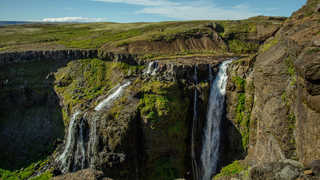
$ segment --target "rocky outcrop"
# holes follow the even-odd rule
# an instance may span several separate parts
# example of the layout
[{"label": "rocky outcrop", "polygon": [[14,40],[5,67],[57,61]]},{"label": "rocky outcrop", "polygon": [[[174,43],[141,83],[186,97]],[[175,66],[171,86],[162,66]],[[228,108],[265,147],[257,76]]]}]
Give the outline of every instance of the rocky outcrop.
[{"label": "rocky outcrop", "polygon": [[67,61],[83,59],[88,59],[97,58],[108,61],[119,62],[124,62],[131,65],[135,65],[140,63],[136,55],[132,54],[124,53],[121,54],[112,52],[99,51],[95,49],[90,50],[72,49],[67,50],[52,50],[24,51],[10,52],[0,53],[0,65],[4,65],[16,63],[22,63],[38,61],[56,61],[54,62],[63,61]]},{"label": "rocky outcrop", "polygon": [[4,66],[0,66],[0,98],[1,102],[0,107],[1,117],[0,134],[2,138],[0,142],[0,157],[2,162],[0,168],[18,169],[24,166],[42,159],[53,152],[58,142],[62,140],[64,135],[64,126],[61,118],[62,114],[59,104],[59,98],[54,90],[52,85],[54,80],[51,73],[55,71],[67,62],[61,61],[62,62],[30,63],[28,65],[22,64],[16,64],[9,67]]},{"label": "rocky outcrop", "polygon": [[315,29],[319,29],[317,21],[319,14],[315,13],[307,15],[306,14],[315,2],[310,0],[307,5],[293,15],[285,24],[276,35],[275,38],[279,39],[279,42],[263,53],[258,54],[254,69],[255,103],[252,113],[251,120],[257,121],[256,142],[249,155],[254,155],[259,162],[268,162],[286,158],[296,158],[305,163],[320,157],[316,148],[320,142],[316,134],[320,133],[317,123],[320,116],[317,104],[317,82],[319,79],[318,75],[319,70],[318,65],[320,61],[318,51],[313,49],[317,49],[312,42],[320,36],[309,36]]},{"label": "rocky outcrop", "polygon": [[113,180],[110,178],[104,177],[102,171],[98,171],[93,169],[83,169],[85,170],[81,170],[74,173],[68,173],[64,175],[62,175],[52,178],[54,180]]},{"label": "rocky outcrop", "polygon": [[[267,176],[277,179],[294,179],[299,176],[290,177],[280,175],[283,172],[294,172],[291,168],[281,167],[275,162],[290,159],[297,160],[306,165],[320,156],[318,148],[320,142],[318,135],[320,132],[318,124],[320,118],[319,103],[318,99],[319,91],[319,72],[320,54],[318,40],[320,39],[319,32],[319,20],[320,16],[315,8],[319,1],[309,0],[305,6],[293,14],[284,24],[282,28],[261,46],[257,56],[253,57],[248,60],[239,60],[229,68],[230,77],[227,96],[227,117],[241,134],[242,140],[242,144],[245,150],[247,149],[248,156],[243,157],[251,166],[258,165],[256,170],[252,170],[252,179],[268,179]],[[314,177],[304,177],[301,167],[298,172],[300,179],[317,179]],[[232,143],[233,136],[231,132],[227,137]],[[273,172],[279,166],[279,171]],[[244,177],[238,177],[241,179],[247,179]],[[271,164],[277,164],[276,167]]]},{"label": "rocky outcrop", "polygon": [[43,51],[35,51],[15,52],[1,53],[0,56],[0,65],[10,64],[13,63],[17,63],[33,61],[39,60],[43,61],[57,61],[72,60],[81,59],[92,58],[96,58],[98,54],[97,50],[74,50],[70,49],[72,50],[57,50],[49,51],[51,50]]}]

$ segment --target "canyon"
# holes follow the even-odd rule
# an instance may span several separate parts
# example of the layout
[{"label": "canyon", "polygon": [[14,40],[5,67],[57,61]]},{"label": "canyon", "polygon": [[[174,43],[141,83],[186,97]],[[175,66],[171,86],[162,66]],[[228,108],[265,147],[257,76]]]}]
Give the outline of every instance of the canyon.
[{"label": "canyon", "polygon": [[[41,39],[36,41],[27,35],[15,33],[20,39],[8,41],[3,36],[0,40],[0,68],[0,179],[101,179],[130,180],[155,179],[232,180],[236,179],[251,180],[268,179],[291,180],[314,180],[320,178],[320,22],[319,0],[308,0],[305,6],[292,14],[290,18],[274,17],[255,17],[247,20],[235,21],[189,22],[175,22],[150,26],[142,25],[141,32],[135,29],[122,32],[114,31],[115,37],[104,36],[88,41],[77,37],[69,41],[63,41],[57,32],[55,39],[49,39],[41,33],[35,32],[34,36]],[[9,31],[27,28],[58,28],[53,25],[29,25],[4,26],[0,30],[10,35]],[[60,25],[63,32],[80,25]],[[166,26],[179,30],[171,34],[165,30]]]}]

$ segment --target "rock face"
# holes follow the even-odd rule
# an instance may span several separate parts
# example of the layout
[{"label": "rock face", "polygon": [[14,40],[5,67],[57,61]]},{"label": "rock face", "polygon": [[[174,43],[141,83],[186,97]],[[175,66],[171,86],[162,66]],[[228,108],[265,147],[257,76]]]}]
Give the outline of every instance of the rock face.
[{"label": "rock face", "polygon": [[[169,54],[186,50],[212,50],[217,52],[254,53],[250,56],[239,58],[230,64],[226,100],[226,118],[222,125],[223,133],[221,144],[219,169],[237,159],[243,159],[251,168],[241,168],[242,173],[218,178],[261,179],[315,179],[319,174],[319,162],[312,160],[320,159],[319,147],[320,143],[320,83],[319,12],[315,8],[319,2],[315,0],[309,0],[307,5],[287,19],[282,26],[273,24],[269,27],[264,25],[252,26],[239,22],[229,25],[210,24],[205,27],[205,33],[179,34],[174,37],[162,38],[151,42],[139,41],[115,47],[107,43],[101,50],[68,50],[13,52],[0,54],[0,107],[1,120],[0,125],[0,149],[1,167],[17,169],[52,154],[50,161],[56,174],[65,173],[55,179],[100,179],[106,176],[116,179],[174,179],[178,177],[192,179],[191,150],[195,151],[193,160],[198,161],[201,150],[203,128],[206,117],[209,91],[208,74],[210,68],[215,74],[219,63],[229,57],[196,56],[190,57],[162,58],[150,65],[146,59],[139,59],[137,54],[148,52],[153,53],[158,51]],[[127,82],[131,82],[114,101],[104,108],[97,110],[96,106],[106,99]],[[304,174],[303,164],[310,164],[309,172]],[[79,112],[79,117],[72,119],[75,112]],[[241,27],[240,31],[234,31],[234,27]],[[193,119],[194,112],[200,114]],[[61,142],[65,132],[65,141]]]},{"label": "rock face", "polygon": [[255,156],[259,162],[275,161],[280,159],[289,158],[298,159],[302,162],[306,163],[318,158],[320,155],[316,149],[320,142],[317,136],[320,132],[317,124],[320,116],[318,106],[317,101],[318,75],[319,69],[317,64],[320,62],[319,53],[309,40],[319,38],[319,34],[312,38],[309,34],[315,31],[314,28],[320,29],[317,20],[320,14],[312,14],[301,19],[297,20],[300,15],[307,13],[315,1],[308,1],[307,5],[287,20],[285,24],[275,36],[280,41],[266,51],[258,55],[254,68],[255,102],[251,118],[252,121],[257,121],[257,130],[255,146],[249,154]]},{"label": "rock face", "polygon": [[[317,42],[320,38],[319,33],[319,13],[314,10],[319,1],[309,0],[305,6],[293,14],[284,24],[276,34],[265,42],[261,47],[257,55],[247,59],[240,59],[237,64],[233,64],[229,70],[231,78],[228,85],[227,102],[227,118],[241,135],[243,148],[249,154],[243,157],[251,166],[259,165],[258,169],[260,175],[271,169],[267,167],[275,162],[290,159],[298,160],[306,165],[320,156],[318,149],[320,144],[319,137],[320,132],[319,125],[320,113],[319,109],[320,105],[318,100],[319,92],[319,76],[320,50]],[[279,172],[267,172],[271,174],[264,176],[252,176],[252,179],[265,179],[274,176],[275,179],[296,179],[298,173],[301,179],[315,179],[311,176],[305,177],[291,168],[281,167],[279,163]],[[231,142],[236,147],[236,142],[240,142],[233,133],[227,130],[226,141]],[[246,179],[244,176],[239,179]],[[303,171],[300,167],[299,171]]]},{"label": "rock face", "polygon": [[[66,124],[70,124],[69,117],[78,110],[82,112],[76,123],[84,119],[86,129],[83,138],[85,155],[79,159],[85,159],[84,168],[93,167],[101,170],[109,177],[119,179],[152,179],[156,178],[167,179],[190,176],[189,154],[190,144],[189,137],[190,131],[189,126],[193,111],[191,102],[193,98],[192,78],[195,64],[183,63],[172,64],[165,61],[156,63],[154,68],[149,71],[147,66],[137,66],[99,60],[81,60],[69,62],[66,67],[59,69],[55,76],[55,90],[60,98],[60,103],[63,107],[63,114],[67,114],[64,119]],[[198,136],[201,140],[201,127],[205,118],[208,85],[207,81],[209,65],[199,59],[197,65],[199,69],[199,79],[202,84],[198,86],[200,93],[200,110]],[[95,106],[109,95],[113,88],[125,81],[132,81],[120,97],[109,107],[98,113]],[[67,158],[68,172],[80,169],[77,161],[77,149],[75,145],[70,145],[72,152]],[[97,73],[95,69],[104,70],[109,73],[102,72],[101,83],[96,79]],[[216,68],[221,59],[211,61],[213,72],[216,72]],[[64,151],[62,145],[59,150],[60,154]],[[56,168],[61,169],[59,160]],[[75,134],[81,133],[78,127]],[[96,89],[102,89],[102,91],[93,91]],[[200,147],[195,151],[200,152]]]},{"label": "rock face", "polygon": [[69,173],[64,175],[58,176],[53,178],[53,180],[113,180],[110,178],[103,177],[103,172],[91,169],[83,169],[85,170],[81,170],[74,173]]},{"label": "rock face", "polygon": [[28,51],[14,52],[10,52],[0,53],[0,65],[5,65],[15,63],[21,63],[37,61],[56,61],[54,62],[63,61],[68,61],[82,59],[87,59],[98,58],[104,60],[118,62],[124,62],[128,64],[134,65],[139,62],[135,54],[127,54],[129,53],[123,54],[115,53],[111,52],[99,51],[95,49],[91,50],[70,49],[68,50],[48,50]]},{"label": "rock face", "polygon": [[54,79],[50,72],[55,71],[67,62],[62,61],[53,63],[48,62],[44,63],[38,62],[30,63],[26,65],[22,64],[14,64],[9,67],[4,66],[0,66],[0,98],[1,102],[0,107],[1,116],[0,133],[2,138],[0,142],[0,157],[2,162],[0,168],[8,167],[11,169],[18,169],[31,162],[39,160],[53,152],[56,147],[57,143],[63,139],[64,131],[64,126],[61,118],[62,114],[59,104],[59,98],[53,88]]}]

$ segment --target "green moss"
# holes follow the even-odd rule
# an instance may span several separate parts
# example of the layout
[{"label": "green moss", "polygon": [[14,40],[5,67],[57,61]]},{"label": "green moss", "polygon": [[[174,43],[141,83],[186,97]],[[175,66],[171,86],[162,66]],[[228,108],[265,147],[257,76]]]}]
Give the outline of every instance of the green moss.
[{"label": "green moss", "polygon": [[259,51],[261,52],[259,53],[262,53],[266,51],[272,47],[272,46],[276,45],[279,41],[277,38],[273,38],[273,39],[266,41],[261,47]]},{"label": "green moss", "polygon": [[290,77],[290,83],[293,87],[296,83],[296,73],[295,68],[293,62],[290,57],[289,57],[285,59],[285,63],[287,67],[288,67],[287,72]]},{"label": "green moss", "polygon": [[140,98],[141,115],[146,118],[146,120],[156,123],[159,119],[164,117],[168,115],[169,111],[169,101],[167,97],[166,96],[151,94],[145,94],[143,98],[141,100]]},{"label": "green moss", "polygon": [[259,43],[255,42],[251,42],[243,40],[237,39],[232,39],[234,40],[229,40],[228,43],[230,51],[232,52],[241,54],[242,53],[252,53],[258,51],[259,45]]},{"label": "green moss", "polygon": [[235,84],[238,90],[244,90],[246,83],[245,79],[242,78],[238,76],[234,76],[233,75],[232,80]]},{"label": "green moss", "polygon": [[[185,142],[187,137],[188,128],[187,121],[188,109],[190,102],[189,98],[183,98],[183,90],[179,88],[177,82],[145,81],[147,82],[142,82],[142,86],[139,90],[141,95],[139,106],[141,118],[146,122],[146,126],[149,127],[147,131],[159,138],[153,140],[152,145],[154,149],[148,153],[149,160],[147,169],[151,172],[146,174],[148,174],[146,179],[175,179],[171,177],[176,174],[182,176],[185,171],[186,166],[185,161],[185,155],[187,151]],[[163,162],[164,155],[158,152],[158,148],[164,148],[174,154],[174,161],[171,157],[166,158],[169,162]]]},{"label": "green moss", "polygon": [[65,123],[68,124],[68,118],[74,107],[77,106],[86,104],[89,101],[96,98],[101,95],[105,94],[112,88],[123,80],[125,76],[133,75],[137,73],[142,70],[143,66],[132,66],[125,63],[119,62],[115,62],[105,61],[98,59],[85,59],[69,62],[67,66],[58,70],[55,74],[56,79],[55,84],[55,91],[63,98],[64,106],[67,107],[63,109],[63,115]]},{"label": "green moss", "polygon": [[214,179],[218,179],[219,177],[230,176],[238,174],[246,169],[246,167],[242,165],[239,161],[234,161],[233,163],[226,166],[222,168],[221,172],[214,177]]},{"label": "green moss", "polygon": [[[20,170],[15,171],[3,170],[5,169],[0,169],[0,180],[1,178],[4,180],[24,180],[30,178],[33,174],[46,165],[47,165],[48,161],[49,160],[45,160],[34,163],[33,163],[27,167]],[[49,171],[48,171],[43,174],[37,177],[33,178],[30,179],[34,180],[47,180],[51,178],[52,176],[51,172]]]},{"label": "green moss", "polygon": [[247,150],[249,141],[249,132],[250,118],[250,114],[251,113],[247,114],[245,105],[246,101],[245,93],[239,93],[238,96],[238,101],[236,109],[236,121],[240,130],[240,131],[242,138],[242,145],[244,150]]},{"label": "green moss", "polygon": [[50,171],[46,171],[46,172],[36,177],[29,179],[32,180],[47,180],[51,179],[53,175],[52,174]]},{"label": "green moss", "polygon": [[[256,33],[257,30],[256,25],[257,25],[256,22],[251,22],[247,20],[243,20],[245,21],[219,21],[218,24],[222,27],[222,29],[223,30],[218,33],[225,39],[229,39],[230,37],[239,35],[241,39],[242,38],[246,38],[244,37],[248,35],[245,33]],[[239,38],[238,36],[237,38]]]},{"label": "green moss", "polygon": [[245,79],[242,78],[238,76],[233,76],[232,78],[233,84],[234,82],[238,91],[237,101],[236,112],[236,117],[235,122],[241,134],[242,138],[242,146],[245,151],[246,151],[248,147],[249,140],[250,114],[251,116],[250,110],[248,106],[251,106],[251,104],[253,100],[252,99],[246,100],[246,88],[245,90],[246,83]]}]

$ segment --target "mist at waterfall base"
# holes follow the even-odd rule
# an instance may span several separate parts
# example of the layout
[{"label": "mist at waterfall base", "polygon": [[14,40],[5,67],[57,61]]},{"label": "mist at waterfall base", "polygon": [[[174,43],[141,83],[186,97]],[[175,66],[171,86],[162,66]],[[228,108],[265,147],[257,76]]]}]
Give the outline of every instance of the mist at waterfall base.
[{"label": "mist at waterfall base", "polygon": [[[60,165],[60,170],[64,173],[72,171],[75,171],[86,168],[86,167],[95,168],[97,149],[98,140],[97,129],[97,121],[99,120],[101,113],[111,107],[114,101],[123,95],[125,88],[129,86],[132,83],[129,81],[121,85],[118,85],[114,88],[110,90],[109,95],[96,106],[92,112],[82,112],[77,110],[71,117],[68,129],[64,150],[63,152],[57,159]],[[90,123],[89,129],[85,128],[87,123]],[[84,140],[87,135],[88,139],[88,143]],[[91,114],[91,118],[88,118],[89,114]]]},{"label": "mist at waterfall base", "polygon": [[210,66],[209,70],[210,92],[205,126],[203,134],[203,143],[201,155],[200,159],[201,161],[202,176],[201,177],[202,180],[210,180],[212,175],[217,174],[217,168],[219,160],[219,154],[221,134],[221,121],[222,121],[225,109],[224,105],[225,101],[226,86],[228,77],[227,73],[227,69],[228,65],[232,62],[232,60],[228,60],[223,62],[219,67],[219,71],[214,80],[211,67]]}]

